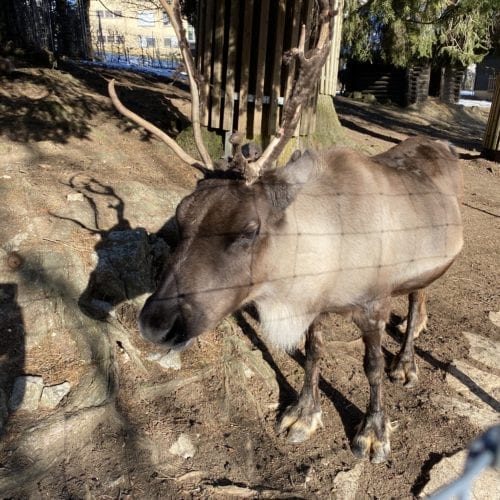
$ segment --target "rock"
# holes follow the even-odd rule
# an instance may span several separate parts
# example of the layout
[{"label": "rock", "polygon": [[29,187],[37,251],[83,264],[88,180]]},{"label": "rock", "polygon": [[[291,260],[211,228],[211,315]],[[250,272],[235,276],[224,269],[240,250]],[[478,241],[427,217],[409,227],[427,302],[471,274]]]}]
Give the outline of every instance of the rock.
[{"label": "rock", "polygon": [[469,401],[475,403],[480,406],[487,405],[486,401],[489,401],[492,397],[496,399],[500,399],[500,377],[489,371],[484,371],[474,367],[461,360],[455,360],[452,365],[448,368],[448,372],[446,375],[446,381],[455,391]]},{"label": "rock", "polygon": [[490,320],[495,326],[500,327],[500,311],[494,312],[496,311],[490,311],[489,314],[489,318]]},{"label": "rock", "polygon": [[[463,332],[470,344],[470,349],[469,354],[474,360],[478,361],[491,368],[497,368],[500,357],[500,342],[495,342],[482,336],[467,332]],[[490,311],[490,318],[492,314]],[[499,318],[498,317],[500,323],[500,316]]]},{"label": "rock", "polygon": [[38,376],[20,376],[15,379],[14,384],[9,402],[9,407],[11,411],[18,410],[25,410],[32,411],[38,408],[40,399],[44,385],[43,382],[43,378]]},{"label": "rock", "polygon": [[484,429],[491,425],[498,423],[498,413],[488,405],[483,404],[479,407],[474,404],[455,397],[456,398],[445,396],[435,395],[430,397],[432,401],[440,410],[453,416],[461,416],[470,420],[471,423],[480,428]]},{"label": "rock", "polygon": [[159,359],[157,361],[162,368],[178,370],[181,369],[181,363],[180,352],[171,350],[169,353],[163,356]]},{"label": "rock", "polygon": [[[463,450],[451,456],[444,458],[431,469],[429,482],[425,485],[418,497],[426,497],[455,480],[463,472],[463,468],[467,457],[467,450]],[[495,498],[500,498],[500,482],[498,479],[498,472],[490,468],[481,473],[474,482],[470,496],[474,500],[489,500]]]},{"label": "rock", "polygon": [[79,300],[79,304],[83,311],[92,317],[103,320],[106,316],[106,311],[101,311],[95,307],[96,301],[106,302],[112,306],[129,299],[140,296],[147,292],[152,292],[155,287],[155,275],[158,262],[162,261],[168,250],[166,243],[153,235],[149,236],[143,228],[127,230],[118,230],[109,232],[104,239],[97,244],[96,249],[98,257],[98,263],[92,274],[85,290]]},{"label": "rock", "polygon": [[161,353],[157,352],[147,355],[146,359],[149,361],[158,361],[161,359],[162,355]]},{"label": "rock", "polygon": [[53,409],[58,406],[62,399],[69,393],[70,389],[70,385],[68,382],[64,382],[53,386],[47,386],[43,388],[39,404],[41,408]]},{"label": "rock", "polygon": [[195,454],[196,450],[190,439],[188,435],[184,434],[180,434],[177,440],[169,449],[169,451],[171,454],[179,456],[185,459],[192,458]]},{"label": "rock", "polygon": [[[496,402],[500,397],[500,377],[491,370],[480,369],[462,360],[455,360],[447,369],[445,380],[455,392],[455,396],[434,395],[430,398],[437,406],[453,415],[459,415],[467,418],[475,425],[483,429],[494,424],[498,423],[498,413],[496,407]],[[499,344],[481,336],[467,332],[463,332],[470,344],[469,354],[472,359],[479,362],[487,367],[497,368],[500,354]]]},{"label": "rock", "polygon": [[84,195],[81,193],[71,193],[67,195],[67,201],[71,202],[74,201],[84,201]]},{"label": "rock", "polygon": [[[9,467],[0,467],[0,496],[8,492],[8,497],[18,498],[25,497],[25,493],[23,489],[27,483],[35,483],[52,469],[54,472],[54,465],[64,459],[71,460],[95,435],[95,429],[102,424],[112,425],[113,431],[118,432],[121,428],[122,422],[112,405],[103,405],[103,406],[87,408],[74,413],[57,413],[33,426],[28,428],[17,440],[15,449],[12,454],[13,463],[19,464],[14,475]],[[24,494],[19,494],[21,489]]]},{"label": "rock", "polygon": [[377,102],[377,99],[374,94],[368,93],[364,94],[363,95],[362,100],[367,103],[371,104]]},{"label": "rock", "polygon": [[364,467],[363,463],[358,463],[353,469],[339,472],[335,477],[333,483],[333,493],[335,494],[335,498],[340,498],[344,500],[355,500],[359,480]]}]

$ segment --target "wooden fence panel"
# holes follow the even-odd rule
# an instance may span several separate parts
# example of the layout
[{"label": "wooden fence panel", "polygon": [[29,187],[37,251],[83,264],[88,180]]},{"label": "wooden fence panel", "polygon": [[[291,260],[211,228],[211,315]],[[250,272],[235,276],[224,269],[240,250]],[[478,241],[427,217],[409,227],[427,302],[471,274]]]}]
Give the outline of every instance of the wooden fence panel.
[{"label": "wooden fence panel", "polygon": [[341,42],[341,38],[343,15],[343,0],[337,0],[336,5],[337,15],[334,21],[334,29],[331,52],[323,68],[320,81],[319,93],[334,96],[336,95],[339,66],[339,58]]},{"label": "wooden fence panel", "polygon": [[484,156],[496,162],[500,162],[500,74],[496,76],[493,97],[485,134],[483,153]]},{"label": "wooden fence panel", "polygon": [[[297,45],[301,24],[310,27],[313,16],[314,0],[246,0],[238,3],[227,0],[205,0],[200,2],[199,11],[200,16],[198,38],[197,64],[203,78],[202,97],[204,105],[201,123],[211,128],[226,131],[238,130],[245,133],[248,138],[260,137],[264,140],[276,132],[282,112],[282,106],[294,82],[296,67],[294,63],[287,65],[282,60],[283,53]],[[303,110],[301,122],[298,128],[302,134],[309,134],[314,130],[316,99],[314,94]],[[336,76],[337,67],[330,67],[323,78],[327,80]]]},{"label": "wooden fence panel", "polygon": [[216,6],[214,17],[215,27],[214,31],[215,37],[213,51],[213,70],[211,86],[210,86],[212,101],[211,121],[218,124],[218,128],[222,128],[221,117],[221,103],[223,88],[223,76],[225,73],[223,65],[224,49],[225,13],[225,0],[215,0]]},{"label": "wooden fence panel", "polygon": [[242,82],[249,82],[250,78],[250,69],[252,42],[252,32],[254,16],[254,0],[249,0],[244,7],[243,18],[241,60],[240,72],[238,84],[240,90],[238,102],[238,117],[237,130],[244,133],[249,125],[247,119],[247,114],[249,91],[249,85],[242,85]]},{"label": "wooden fence panel", "polygon": [[235,85],[236,59],[238,46],[237,46],[239,23],[239,8],[240,2],[232,2],[232,6],[229,10],[229,34],[227,48],[227,66],[225,87],[223,107],[223,118],[222,129],[227,130],[231,130],[233,121],[233,117],[235,105]]},{"label": "wooden fence panel", "polygon": [[279,0],[278,5],[278,11],[274,13],[276,18],[273,30],[270,34],[274,32],[274,41],[272,55],[272,60],[270,61],[269,82],[269,101],[267,113],[267,126],[263,124],[263,131],[266,135],[270,135],[274,133],[278,125],[278,107],[280,98],[283,99],[281,83],[280,79],[283,67],[282,60],[282,55],[284,51],[285,13],[286,5],[286,0]]},{"label": "wooden fence panel", "polygon": [[[261,0],[261,7],[258,46],[253,48],[257,51],[256,68],[257,73],[256,80],[256,84],[254,98],[254,115],[252,136],[262,135],[262,126],[264,107],[264,89],[266,62],[266,54],[268,34],[269,24],[269,18],[270,0]],[[247,136],[251,137],[250,135],[247,130]],[[242,86],[245,84],[242,81]]]}]

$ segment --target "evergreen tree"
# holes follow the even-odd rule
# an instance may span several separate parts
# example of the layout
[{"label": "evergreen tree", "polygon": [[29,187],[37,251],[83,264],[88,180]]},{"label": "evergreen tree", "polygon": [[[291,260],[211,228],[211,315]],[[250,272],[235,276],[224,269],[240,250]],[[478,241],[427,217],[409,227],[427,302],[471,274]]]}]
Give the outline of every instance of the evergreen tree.
[{"label": "evergreen tree", "polygon": [[343,56],[362,61],[380,61],[403,67],[414,62],[436,60],[443,64],[452,65],[467,65],[481,60],[491,48],[498,34],[498,26],[500,18],[500,0],[346,0],[345,7],[346,17],[344,21],[343,42]]}]

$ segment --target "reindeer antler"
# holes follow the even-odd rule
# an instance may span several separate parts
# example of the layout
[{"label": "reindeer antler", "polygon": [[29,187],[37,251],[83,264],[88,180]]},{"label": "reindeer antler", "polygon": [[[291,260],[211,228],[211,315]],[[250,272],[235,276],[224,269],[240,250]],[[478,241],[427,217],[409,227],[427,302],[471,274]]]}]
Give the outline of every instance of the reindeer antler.
[{"label": "reindeer antler", "polygon": [[[108,82],[108,92],[115,107],[119,112],[132,121],[141,126],[167,144],[181,160],[192,166],[199,168],[201,167],[199,159],[197,160],[184,151],[173,139],[160,129],[150,122],[142,118],[124,106],[117,96],[115,89],[115,80],[113,79]],[[211,168],[205,164],[205,168]]]},{"label": "reindeer antler", "polygon": [[[298,62],[298,73],[290,97],[284,105],[281,126],[260,157],[255,161],[248,161],[241,152],[242,137],[233,137],[235,149],[232,166],[241,171],[247,183],[251,184],[258,179],[263,169],[269,167],[276,161],[293,134],[299,122],[301,109],[318,82],[321,70],[329,53],[333,31],[333,19],[337,12],[334,8],[335,0],[318,0],[320,8],[320,26],[315,47],[305,54],[305,26],[302,26],[298,47],[289,51],[289,55],[296,58]],[[205,169],[213,171],[213,164],[201,136],[200,115],[200,86],[201,78],[194,63],[182,23],[179,1],[175,0],[171,4],[164,0],[159,0],[162,6],[169,17],[176,34],[188,77],[192,101],[191,114],[195,142]],[[184,161],[190,165],[200,168],[200,162],[190,156],[171,138],[155,126],[126,108],[117,97],[114,87],[114,80],[110,80],[108,90],[113,103],[118,111],[162,140]]]}]

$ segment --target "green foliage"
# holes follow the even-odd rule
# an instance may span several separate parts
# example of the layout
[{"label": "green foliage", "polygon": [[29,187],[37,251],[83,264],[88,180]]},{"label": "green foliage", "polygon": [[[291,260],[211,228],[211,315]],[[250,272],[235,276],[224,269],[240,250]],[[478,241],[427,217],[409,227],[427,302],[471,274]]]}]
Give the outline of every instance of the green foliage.
[{"label": "green foliage", "polygon": [[492,47],[495,33],[499,28],[500,14],[500,0],[464,0],[454,9],[444,16],[436,28],[438,35],[437,55],[447,62],[464,65],[480,62]]},{"label": "green foliage", "polygon": [[[210,131],[203,126],[201,130],[203,141],[207,148],[209,154],[211,158],[221,158],[224,153],[223,141],[220,135],[214,131]],[[194,158],[201,159],[194,139],[193,127],[190,125],[183,130],[182,130],[176,138],[178,145]]]},{"label": "green foliage", "polygon": [[459,64],[464,65],[480,61],[491,48],[495,40],[500,40],[500,0],[345,0],[345,15],[343,31],[343,55],[361,61],[380,61],[403,67],[417,61],[437,59],[446,64]]}]

